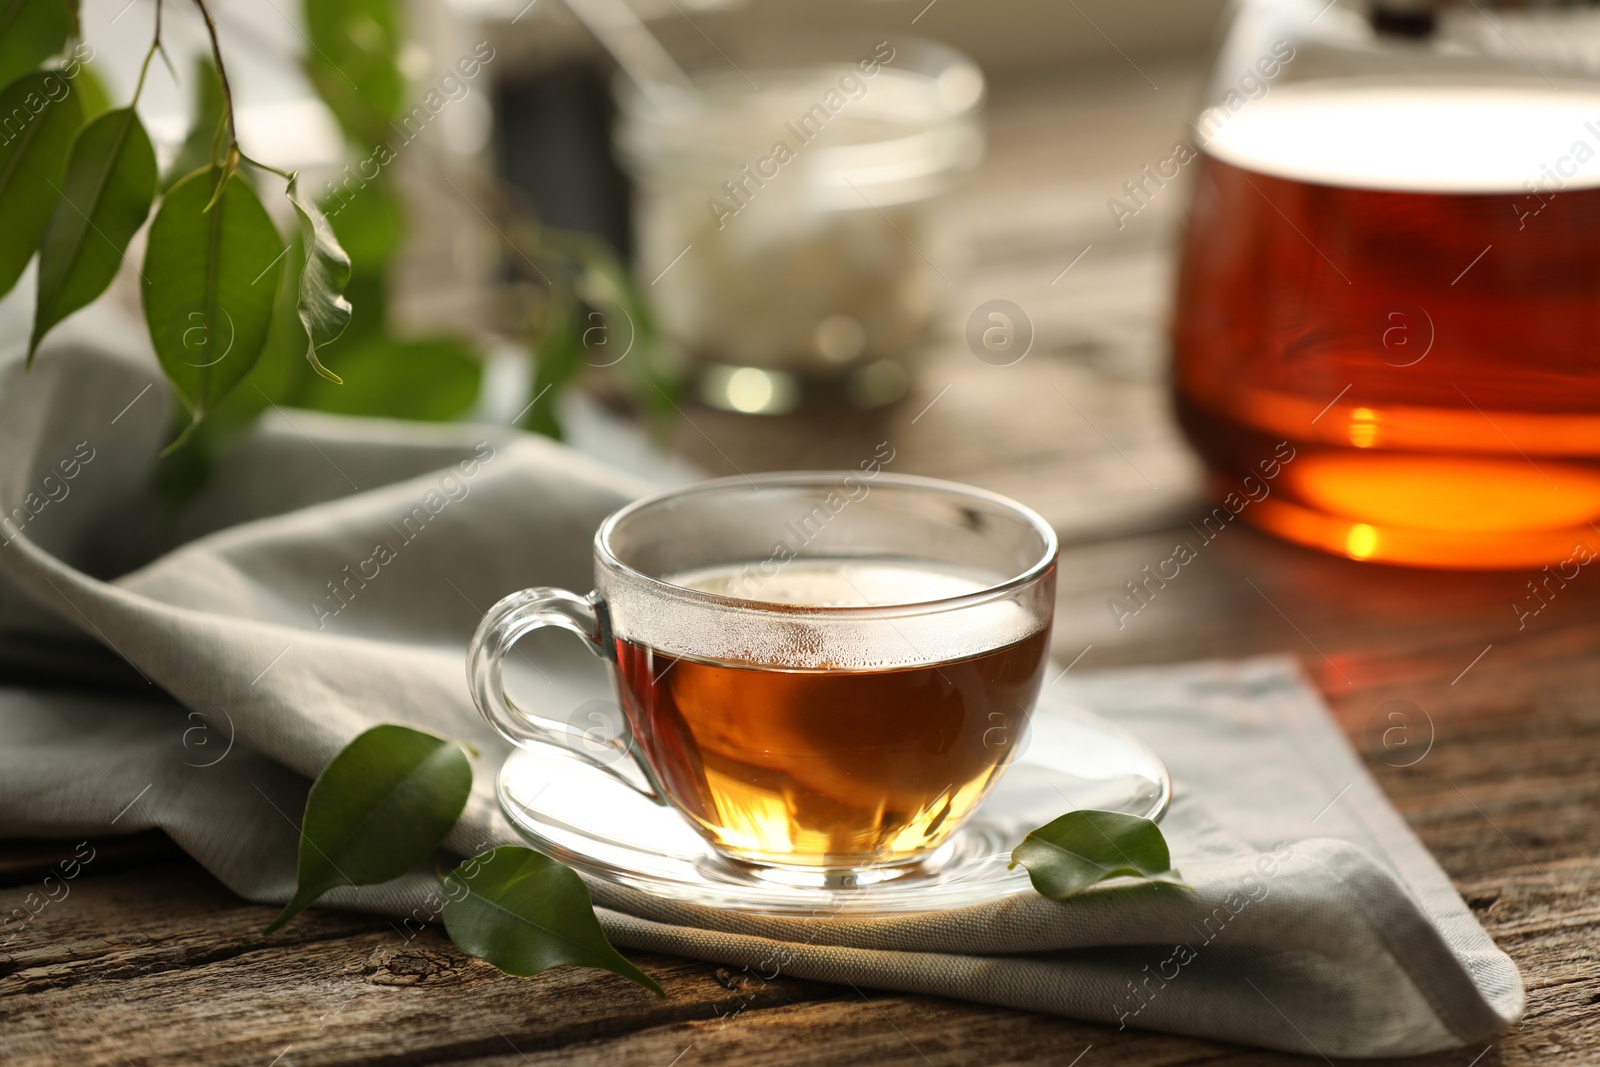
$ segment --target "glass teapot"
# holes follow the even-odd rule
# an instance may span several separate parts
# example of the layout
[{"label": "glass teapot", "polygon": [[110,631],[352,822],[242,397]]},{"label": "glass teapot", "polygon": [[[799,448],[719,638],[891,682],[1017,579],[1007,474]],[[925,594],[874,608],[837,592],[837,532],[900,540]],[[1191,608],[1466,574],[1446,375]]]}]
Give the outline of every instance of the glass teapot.
[{"label": "glass teapot", "polygon": [[1189,128],[1198,170],[1183,246],[1172,332],[1176,407],[1186,433],[1208,462],[1225,511],[1292,541],[1356,559],[1442,568],[1576,568],[1600,553],[1600,17],[1594,6],[1522,6],[1507,10],[1485,3],[1358,3],[1339,0],[1242,0],[1234,5],[1202,111]]}]

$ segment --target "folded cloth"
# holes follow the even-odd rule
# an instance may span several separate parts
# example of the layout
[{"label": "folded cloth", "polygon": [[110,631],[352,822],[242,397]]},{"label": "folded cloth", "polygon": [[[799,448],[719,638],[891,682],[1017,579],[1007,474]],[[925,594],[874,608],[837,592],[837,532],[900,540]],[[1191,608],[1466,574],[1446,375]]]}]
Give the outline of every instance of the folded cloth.
[{"label": "folded cloth", "polygon": [[[647,487],[548,441],[492,427],[430,427],[277,411],[234,453],[181,521],[170,521],[147,487],[168,416],[164,386],[130,331],[87,314],[72,321],[25,374],[17,351],[0,358],[0,777],[0,831],[14,835],[97,835],[159,827],[239,895],[263,902],[286,902],[294,885],[297,825],[310,779],[354,736],[378,722],[407,722],[479,747],[473,796],[445,846],[461,855],[518,839],[495,807],[492,779],[507,749],[474,712],[464,679],[463,648],[482,612],[506,592],[537,584],[589,589],[591,536],[603,516]],[[1167,760],[1178,788],[1163,828],[1192,893],[1156,885],[1108,884],[1061,903],[1029,895],[952,911],[887,918],[785,918],[725,913],[592,882],[602,922],[615,943],[800,977],[948,996],[1328,1056],[1408,1055],[1482,1040],[1519,1018],[1525,998],[1517,970],[1481,929],[1430,856],[1388,805],[1291,661],[1278,658],[1075,675],[1050,688],[1048,701],[1090,707],[1141,736]],[[529,703],[555,718],[602,693],[607,681],[590,655],[556,638],[530,641],[538,675],[524,680]],[[399,915],[432,914],[435,883],[421,871],[384,886],[333,891],[324,903]]]}]

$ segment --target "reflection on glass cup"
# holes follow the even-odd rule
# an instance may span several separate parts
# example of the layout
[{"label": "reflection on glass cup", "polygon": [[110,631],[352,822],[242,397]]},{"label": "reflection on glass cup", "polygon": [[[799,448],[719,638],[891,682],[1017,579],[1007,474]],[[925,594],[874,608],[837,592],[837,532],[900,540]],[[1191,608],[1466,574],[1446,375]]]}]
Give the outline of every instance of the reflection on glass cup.
[{"label": "reflection on glass cup", "polygon": [[[875,879],[915,870],[970,814],[1018,751],[1045,671],[1054,598],[1056,537],[1039,515],[1003,497],[950,483],[883,473],[807,472],[710,481],[646,498],[615,513],[599,529],[594,545],[596,589],[586,598],[552,587],[524,590],[504,598],[487,614],[469,646],[468,675],[479,710],[501,734],[518,746],[557,745],[678,811],[722,855],[768,877],[873,873]],[[522,635],[547,624],[578,632],[610,666],[626,727],[600,740],[631,760],[571,740],[586,727],[534,715],[506,697],[501,658]]]},{"label": "reflection on glass cup", "polygon": [[695,361],[701,399],[730,410],[777,413],[842,390],[848,400],[866,408],[898,399],[908,386],[908,367],[962,264],[965,254],[948,200],[961,175],[976,164],[983,148],[975,117],[983,95],[983,77],[969,59],[947,48],[923,42],[867,40],[854,44],[787,43],[764,54],[740,57],[740,66],[754,83],[724,65],[696,78],[693,90],[665,87],[646,95],[624,86],[617,148],[635,183],[640,273],[652,286],[664,325]]}]

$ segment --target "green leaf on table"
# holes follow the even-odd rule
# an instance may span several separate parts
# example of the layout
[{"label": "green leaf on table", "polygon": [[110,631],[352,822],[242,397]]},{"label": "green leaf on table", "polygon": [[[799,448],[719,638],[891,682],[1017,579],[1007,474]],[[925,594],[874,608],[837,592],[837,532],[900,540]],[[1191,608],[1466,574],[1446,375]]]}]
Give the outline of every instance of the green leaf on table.
[{"label": "green leaf on table", "polygon": [[1157,824],[1149,819],[1120,812],[1087,809],[1070,812],[1029,833],[1012,854],[1011,869],[1020,863],[1028,870],[1034,888],[1045,897],[1061,901],[1109,877],[1128,876],[1183,886],[1180,873],[1171,868],[1169,849]]},{"label": "green leaf on table", "polygon": [[373,885],[397,878],[428,858],[455,824],[471,791],[472,769],[461,745],[405,726],[386,724],[371,728],[350,742],[317,777],[308,795],[300,836],[297,888],[292,900],[266,930],[269,934],[283,926],[328,890],[345,885]]},{"label": "green leaf on table", "polygon": [[64,0],[0,0],[0,85],[5,85],[62,50],[68,38],[76,29],[75,7]]},{"label": "green leaf on table", "polygon": [[127,244],[147,218],[156,188],[157,162],[148,136],[132,107],[108,111],[82,128],[72,146],[58,199],[42,237],[35,318],[28,356],[30,363],[43,336],[67,316],[97,298],[110,284],[122,262]]},{"label": "green leaf on table", "polygon": [[150,229],[143,269],[144,309],[151,339],[164,372],[196,422],[251,371],[264,347],[280,275],[277,263],[285,251],[275,228],[251,186],[237,174],[229,175],[220,196],[208,211],[220,172],[214,167],[186,176],[166,194]]},{"label": "green leaf on table", "polygon": [[326,368],[318,357],[317,350],[340,336],[351,320],[352,306],[343,294],[351,275],[351,260],[339,243],[329,223],[311,197],[300,192],[298,171],[289,180],[286,192],[299,217],[302,247],[306,250],[306,259],[300,276],[297,311],[308,338],[307,360],[321,377],[340,385],[344,380]]},{"label": "green leaf on table", "polygon": [[481,386],[482,362],[465,340],[450,337],[403,339],[377,334],[341,351],[334,365],[344,382],[338,386],[323,378],[310,378],[298,400],[301,407],[341,414],[443,422],[459,417],[472,408]]},{"label": "green leaf on table", "polygon": [[166,191],[192,172],[209,166],[218,161],[215,157],[219,146],[218,133],[225,118],[226,104],[216,66],[208,53],[197,56],[194,71],[194,116],[185,139],[169,165],[161,183],[162,190]]},{"label": "green leaf on table", "polygon": [[607,941],[596,917],[588,889],[575,872],[556,861],[525,847],[501,846],[466,861],[446,876],[442,920],[455,945],[511,975],[526,977],[563,964],[603,969],[628,979],[660,995],[663,989],[624,957]]},{"label": "green leaf on table", "polygon": [[397,63],[403,36],[397,0],[347,0],[338,4],[320,0],[303,0],[302,11],[308,46],[303,63],[308,78],[349,138],[367,150],[391,136],[390,123],[399,115],[406,81]]},{"label": "green leaf on table", "polygon": [[[36,70],[10,83],[0,94],[0,120],[5,123],[0,142],[0,218],[7,221],[0,229],[0,294],[10,291],[37,249],[58,198],[73,138],[82,122],[82,112],[78,95],[67,90],[61,73]],[[20,128],[16,128],[11,118],[26,115]]]}]

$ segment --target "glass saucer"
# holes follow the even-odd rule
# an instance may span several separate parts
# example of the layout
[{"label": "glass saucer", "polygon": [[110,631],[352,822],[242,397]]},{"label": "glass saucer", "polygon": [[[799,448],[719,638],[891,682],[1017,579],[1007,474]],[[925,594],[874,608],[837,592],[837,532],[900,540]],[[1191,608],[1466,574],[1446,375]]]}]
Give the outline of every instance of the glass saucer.
[{"label": "glass saucer", "polygon": [[1029,831],[1080,807],[1114,810],[1158,820],[1168,807],[1172,786],[1167,770],[1155,753],[1127,732],[1086,711],[1055,706],[1043,700],[1034,712],[1022,752],[962,829],[911,872],[886,869],[884,881],[826,884],[819,875],[780,883],[718,856],[674,809],[659,805],[558,747],[536,746],[517,750],[507,759],[497,781],[501,805],[510,822],[537,849],[586,875],[658,896],[723,909],[774,914],[902,914],[972,905],[1032,891],[1025,869],[1007,870],[1011,851]]}]

